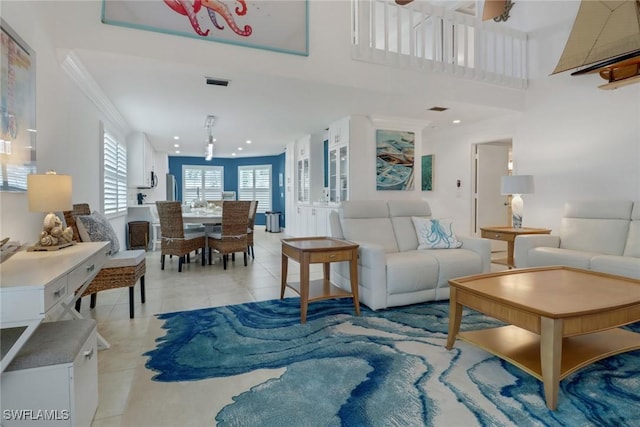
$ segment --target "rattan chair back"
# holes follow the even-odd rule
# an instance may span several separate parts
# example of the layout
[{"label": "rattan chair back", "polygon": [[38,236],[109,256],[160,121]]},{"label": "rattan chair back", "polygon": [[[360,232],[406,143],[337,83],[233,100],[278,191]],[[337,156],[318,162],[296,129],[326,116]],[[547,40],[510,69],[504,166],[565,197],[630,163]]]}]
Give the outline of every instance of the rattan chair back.
[{"label": "rattan chair back", "polygon": [[208,235],[208,245],[210,250],[214,249],[222,255],[225,269],[227,264],[227,255],[243,251],[245,267],[247,265],[248,241],[247,234],[251,201],[225,201],[223,207],[221,231],[218,236]]},{"label": "rattan chair back", "polygon": [[69,211],[64,211],[63,213],[65,220],[66,225],[72,228],[73,232],[73,240],[77,242],[82,242],[82,239],[80,237],[76,221],[76,216],[83,215],[90,215],[91,213],[89,204],[84,203],[82,204],[73,204],[73,210]]},{"label": "rattan chair back", "polygon": [[159,219],[162,238],[177,239],[184,238],[184,228],[181,205],[179,201],[157,201],[156,203]]},{"label": "rattan chair back", "polygon": [[255,259],[254,248],[254,232],[255,218],[257,210],[258,205],[258,201],[256,200],[251,201],[250,211],[249,213],[248,232],[247,238],[248,244],[248,250],[252,258]]}]

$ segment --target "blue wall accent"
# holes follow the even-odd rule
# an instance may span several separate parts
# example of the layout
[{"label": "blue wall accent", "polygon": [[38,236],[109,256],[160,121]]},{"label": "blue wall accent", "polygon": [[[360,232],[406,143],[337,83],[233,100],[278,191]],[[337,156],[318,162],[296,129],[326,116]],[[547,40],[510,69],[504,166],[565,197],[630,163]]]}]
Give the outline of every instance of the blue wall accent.
[{"label": "blue wall accent", "polygon": [[[272,211],[278,211],[283,213],[282,218],[284,221],[285,194],[284,183],[286,182],[285,169],[285,153],[280,154],[282,155],[242,158],[215,158],[208,162],[202,157],[168,156],[169,169],[169,173],[175,176],[178,188],[177,195],[177,200],[182,200],[182,165],[199,166],[222,166],[224,169],[224,191],[238,191],[238,166],[259,165],[270,164],[272,168]],[[255,221],[256,225],[266,225],[265,215],[258,213]],[[279,178],[281,173],[283,177],[283,185],[281,188]]]}]

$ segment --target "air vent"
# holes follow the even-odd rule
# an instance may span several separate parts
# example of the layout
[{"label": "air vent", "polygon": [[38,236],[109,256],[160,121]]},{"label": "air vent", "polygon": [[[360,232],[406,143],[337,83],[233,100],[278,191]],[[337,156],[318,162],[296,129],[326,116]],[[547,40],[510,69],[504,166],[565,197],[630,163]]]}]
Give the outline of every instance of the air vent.
[{"label": "air vent", "polygon": [[434,111],[439,112],[445,111],[449,108],[443,107],[434,106],[434,107],[429,108],[430,111]]},{"label": "air vent", "polygon": [[223,86],[225,87],[229,85],[230,81],[225,79],[220,79],[208,77],[205,77],[206,84],[209,85]]}]

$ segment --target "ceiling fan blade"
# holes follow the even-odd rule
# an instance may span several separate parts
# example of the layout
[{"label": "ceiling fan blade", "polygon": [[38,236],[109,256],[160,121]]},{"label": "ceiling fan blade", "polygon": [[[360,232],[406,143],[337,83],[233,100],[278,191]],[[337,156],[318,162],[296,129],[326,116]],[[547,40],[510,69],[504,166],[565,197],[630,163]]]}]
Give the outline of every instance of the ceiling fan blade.
[{"label": "ceiling fan blade", "polygon": [[395,0],[395,2],[399,5],[403,6],[412,2],[414,0]]},{"label": "ceiling fan blade", "polygon": [[493,19],[499,16],[504,12],[505,8],[506,0],[485,0],[483,10],[482,20],[484,21],[488,20]]}]

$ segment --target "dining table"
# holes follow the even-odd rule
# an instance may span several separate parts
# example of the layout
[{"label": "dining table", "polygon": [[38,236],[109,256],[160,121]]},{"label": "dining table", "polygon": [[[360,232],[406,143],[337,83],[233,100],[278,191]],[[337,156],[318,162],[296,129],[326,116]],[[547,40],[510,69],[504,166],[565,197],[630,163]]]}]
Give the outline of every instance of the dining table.
[{"label": "dining table", "polygon": [[183,219],[183,223],[193,223],[209,225],[216,224],[220,224],[222,221],[222,212],[208,211],[204,211],[200,212],[183,212],[182,217]]}]

